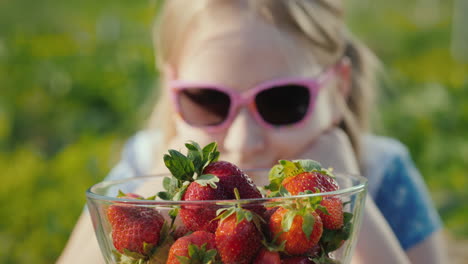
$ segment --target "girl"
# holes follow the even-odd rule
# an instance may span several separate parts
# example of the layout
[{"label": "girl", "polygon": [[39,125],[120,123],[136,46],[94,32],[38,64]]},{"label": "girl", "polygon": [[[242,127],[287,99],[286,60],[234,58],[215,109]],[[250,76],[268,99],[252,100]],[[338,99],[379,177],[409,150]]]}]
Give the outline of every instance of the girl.
[{"label": "girl", "polygon": [[[221,159],[230,161],[243,168],[270,167],[280,159],[310,158],[339,171],[364,174],[369,179],[369,193],[363,225],[354,259],[354,263],[445,263],[440,243],[441,223],[431,203],[420,175],[414,167],[406,149],[397,141],[367,134],[366,129],[373,91],[372,74],[376,63],[371,53],[347,32],[343,20],[341,0],[199,0],[195,1],[172,0],[167,1],[155,32],[157,66],[162,72],[162,94],[151,119],[151,128],[136,135],[126,146],[122,160],[109,175],[108,180],[159,172],[164,169],[162,156],[168,148],[180,149],[186,140],[195,140],[202,145],[217,140],[221,154]],[[64,263],[93,263],[99,260],[99,254],[89,218],[85,213],[80,220],[60,261]]]}]

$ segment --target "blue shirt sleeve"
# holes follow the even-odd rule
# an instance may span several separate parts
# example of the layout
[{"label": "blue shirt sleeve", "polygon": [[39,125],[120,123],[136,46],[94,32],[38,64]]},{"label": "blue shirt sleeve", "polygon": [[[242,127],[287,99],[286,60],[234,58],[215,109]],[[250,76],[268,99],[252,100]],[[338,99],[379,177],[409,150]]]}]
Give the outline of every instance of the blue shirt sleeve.
[{"label": "blue shirt sleeve", "polygon": [[430,198],[429,194],[422,177],[411,159],[409,153],[405,151],[396,155],[385,169],[382,181],[375,197],[376,204],[386,219],[396,235],[403,249],[407,250],[423,241],[431,234],[442,226],[440,218]]}]

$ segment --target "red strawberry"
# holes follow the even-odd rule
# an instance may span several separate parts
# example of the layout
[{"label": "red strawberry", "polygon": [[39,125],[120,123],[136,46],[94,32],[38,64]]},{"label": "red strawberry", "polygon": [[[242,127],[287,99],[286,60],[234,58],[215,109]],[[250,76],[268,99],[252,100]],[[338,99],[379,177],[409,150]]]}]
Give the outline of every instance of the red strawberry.
[{"label": "red strawberry", "polygon": [[297,175],[288,177],[283,180],[282,184],[292,195],[296,195],[307,190],[314,191],[319,190],[320,192],[324,192],[335,191],[339,189],[337,182],[331,177],[318,172],[303,172]]},{"label": "red strawberry", "polygon": [[225,161],[218,161],[210,164],[203,170],[203,174],[212,174],[218,177],[220,181],[219,180],[218,186],[223,189],[225,195],[225,199],[234,199],[234,188],[238,188],[241,199],[256,198],[261,198],[262,196],[260,192],[254,184],[250,177],[241,170],[235,165],[229,162]]},{"label": "red strawberry", "polygon": [[107,216],[112,227],[112,237],[115,248],[122,254],[129,254],[129,252],[137,253],[147,257],[151,250],[159,243],[161,230],[164,223],[164,219],[161,214],[152,208],[131,206],[127,205],[111,205],[107,211]]},{"label": "red strawberry", "polygon": [[[316,172],[303,172],[303,173],[290,177],[284,179],[282,183],[286,190],[293,195],[306,192],[307,190],[313,191],[318,190],[322,192],[334,191],[338,190],[338,186],[336,182],[332,177]],[[320,210],[316,210],[320,216],[323,222],[324,227],[328,229],[340,229],[343,225],[343,208],[341,200],[338,198],[334,197],[332,198],[326,198],[322,200],[320,204],[326,208],[328,213],[327,214]]]},{"label": "red strawberry", "polygon": [[[186,143],[188,150],[187,157],[176,150],[171,150],[164,157],[165,164],[171,172],[173,177],[165,179],[164,187],[168,191],[158,193],[158,196],[167,200],[183,200],[187,201],[210,200],[221,200],[234,199],[234,188],[237,187],[241,198],[260,198],[262,197],[260,192],[253,183],[251,179],[236,166],[228,162],[222,161],[217,161],[219,154],[216,143],[212,143],[206,146],[202,149],[196,142]],[[218,221],[212,221],[216,216],[216,212],[217,208],[206,208],[205,206],[191,205],[182,206],[179,212],[184,223],[187,228],[193,231],[203,230],[211,232],[215,231]],[[263,213],[264,207],[256,205],[252,207],[252,210],[258,211],[259,214]]]},{"label": "red strawberry", "polygon": [[[323,227],[321,219],[315,211],[303,211],[305,212],[295,211],[281,207],[275,211],[271,217],[269,223],[269,227],[273,237],[277,237],[276,243],[280,244],[285,240],[285,250],[287,254],[294,255],[301,255],[310,251],[319,241],[323,231]],[[309,236],[303,230],[308,228]],[[311,230],[310,227],[312,222],[314,222]]]},{"label": "red strawberry", "polygon": [[[202,186],[196,182],[192,182],[186,190],[182,200],[192,201],[199,200],[221,200],[234,199],[234,187],[239,189],[240,198],[261,198],[261,193],[253,183],[251,179],[236,166],[231,163],[224,161],[217,161],[209,164],[203,171],[203,175],[211,174],[215,176],[220,180],[216,184],[217,188],[215,190],[211,185]],[[192,231],[203,230],[211,232],[215,232],[218,221],[212,221],[216,216],[216,208],[209,208],[202,206],[192,205],[194,206],[185,206],[181,208],[180,213],[185,225]],[[255,205],[248,208],[253,210],[258,214],[262,214],[264,210],[263,206]]]},{"label": "red strawberry", "polygon": [[254,264],[281,264],[281,261],[279,253],[274,251],[270,251],[264,248],[262,248],[255,259],[253,263]]},{"label": "red strawberry", "polygon": [[341,200],[337,197],[327,197],[322,200],[319,204],[327,209],[328,214],[324,213],[321,209],[316,210],[322,220],[324,228],[332,230],[336,230],[341,228],[344,224],[343,205]]},{"label": "red strawberry", "polygon": [[208,263],[215,260],[217,254],[215,241],[214,234],[204,231],[197,231],[189,235],[182,237],[176,240],[174,244],[171,246],[166,264],[194,263]]},{"label": "red strawberry", "polygon": [[[338,190],[339,188],[338,184],[330,172],[321,168],[319,164],[309,160],[304,160],[295,162],[285,161],[280,161],[280,165],[275,165],[280,168],[283,173],[282,177],[280,178],[281,184],[290,194],[295,195],[309,191],[316,192],[329,192]],[[343,208],[340,198],[324,198],[320,204],[327,209],[328,214],[327,214],[320,210],[317,211],[321,218],[324,226],[324,228],[336,230],[343,226]],[[303,168],[311,164],[314,164],[307,169]]]},{"label": "red strawberry", "polygon": [[246,264],[251,263],[252,260],[256,255],[261,246],[262,235],[254,223],[244,219],[238,222],[236,218],[236,214],[232,214],[227,218],[220,222],[218,228],[216,229],[215,236],[216,243],[219,253],[224,264]]},{"label": "red strawberry", "polygon": [[316,262],[311,261],[308,257],[302,256],[298,257],[293,257],[282,259],[281,263],[284,264],[313,264]]},{"label": "red strawberry", "polygon": [[[210,164],[204,169],[203,174],[212,174],[219,178],[218,187],[222,190],[223,194],[223,199],[235,199],[234,188],[237,188],[241,199],[245,199],[262,198],[262,195],[253,182],[251,178],[235,165],[229,162],[225,161],[218,161]],[[245,209],[251,210],[260,215],[262,215],[265,210],[263,206],[250,204],[251,205],[244,205]]]},{"label": "red strawberry", "polygon": [[[213,233],[216,229],[218,221],[212,221],[216,216],[216,212],[217,208],[212,208],[205,205],[186,205],[181,207],[179,214],[185,225],[189,230],[194,231],[204,230]],[[208,186],[201,186],[196,182],[192,182],[187,189],[182,199],[187,201],[208,200],[223,200],[224,196],[220,188],[213,189],[212,187]]]}]

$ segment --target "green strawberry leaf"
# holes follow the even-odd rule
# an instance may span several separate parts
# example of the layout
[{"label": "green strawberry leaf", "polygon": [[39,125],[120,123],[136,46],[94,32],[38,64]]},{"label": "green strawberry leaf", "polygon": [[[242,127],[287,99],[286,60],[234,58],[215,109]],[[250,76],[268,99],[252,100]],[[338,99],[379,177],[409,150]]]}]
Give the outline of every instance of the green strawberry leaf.
[{"label": "green strawberry leaf", "polygon": [[202,244],[204,245],[199,246],[195,244],[192,244],[188,245],[188,250],[187,248],[188,254],[190,256],[176,256],[180,263],[193,264],[208,264],[215,263],[215,259],[217,255],[217,251],[215,249],[207,250],[206,249],[207,243]]},{"label": "green strawberry leaf", "polygon": [[165,200],[172,200],[172,195],[168,192],[158,192],[157,195],[160,199]]},{"label": "green strawberry leaf", "polygon": [[117,198],[118,197],[119,198],[127,196],[126,195],[123,191],[119,189],[118,192]]},{"label": "green strawberry leaf", "polygon": [[143,243],[143,250],[145,253],[145,255],[150,255],[150,254],[154,248],[155,246],[155,245],[150,243],[144,242]]},{"label": "green strawberry leaf", "polygon": [[171,187],[172,187],[171,184],[171,179],[173,178],[165,177],[163,179],[163,188],[168,191],[170,191]]},{"label": "green strawberry leaf", "polygon": [[221,152],[217,151],[217,144],[216,142],[212,142],[204,147],[202,150],[205,163],[204,164],[202,168],[202,170],[209,164],[218,160],[220,153]]},{"label": "green strawberry leaf", "polygon": [[236,208],[232,207],[230,208],[224,208],[218,209],[216,213],[217,217],[216,217],[210,221],[220,220],[220,222],[224,221],[226,219],[230,216],[236,213]]},{"label": "green strawberry leaf", "polygon": [[171,219],[171,223],[170,228],[173,228],[176,218],[179,212],[179,208],[177,207],[172,209],[168,212],[168,216],[169,215]]},{"label": "green strawberry leaf", "polygon": [[172,200],[174,196],[179,190],[179,186],[181,185],[179,180],[173,177],[169,178],[170,177],[165,177],[163,180],[163,186],[166,191],[167,192],[158,192],[157,195],[160,198],[164,200]]},{"label": "green strawberry leaf", "polygon": [[113,252],[115,263],[120,264],[142,264],[146,263],[146,260],[144,259],[135,259],[126,255],[122,254],[116,250],[113,250]]},{"label": "green strawberry leaf", "polygon": [[206,251],[205,255],[203,259],[203,263],[208,264],[215,263],[215,258],[217,254],[217,250],[213,249]]},{"label": "green strawberry leaf", "polygon": [[283,168],[281,165],[277,164],[270,169],[269,176],[269,180],[270,184],[264,187],[267,189],[276,194],[279,189],[284,178]]},{"label": "green strawberry leaf", "polygon": [[204,156],[203,152],[198,143],[191,141],[185,144],[185,145],[188,150],[187,156],[192,162],[194,166],[195,172],[198,175],[196,176],[201,175],[204,164]]},{"label": "green strawberry leaf", "polygon": [[315,222],[315,217],[310,213],[306,213],[303,217],[302,229],[303,231],[306,236],[307,240],[310,240],[310,237],[312,233]]},{"label": "green strawberry leaf", "polygon": [[[298,201],[298,208],[307,211],[311,211],[323,208],[320,204],[324,197],[320,196],[309,196],[308,198],[302,199]],[[299,195],[308,195],[318,193],[320,193],[320,189],[316,188],[315,192],[308,190],[299,193]]]},{"label": "green strawberry leaf", "polygon": [[198,259],[199,256],[198,255],[197,249],[199,249],[197,245],[195,244],[189,244],[188,249],[188,253],[190,258],[193,259]]},{"label": "green strawberry leaf", "polygon": [[176,257],[179,261],[181,264],[190,264],[191,262],[190,263],[190,258],[189,258],[185,256],[176,256]]},{"label": "green strawberry leaf", "polygon": [[264,246],[268,251],[273,252],[284,252],[285,250],[285,248],[286,240],[284,240],[279,244],[277,244],[277,241],[278,237],[284,232],[280,232],[275,235],[271,242],[268,242],[264,239],[261,241]]},{"label": "green strawberry leaf", "polygon": [[[310,172],[320,170],[322,169],[322,165],[318,162],[313,160],[307,159],[303,160],[293,160],[292,162],[299,165],[305,172]],[[297,168],[297,165],[296,166]]]},{"label": "green strawberry leaf", "polygon": [[283,172],[285,176],[285,178],[297,175],[303,172],[304,172],[304,170],[299,162],[294,162],[287,160],[280,160],[279,162],[283,167]]},{"label": "green strawberry leaf", "polygon": [[350,223],[351,219],[353,218],[353,214],[348,212],[344,212],[343,215],[344,223],[345,225],[349,223]]},{"label": "green strawberry leaf", "polygon": [[176,193],[174,195],[172,199],[174,201],[180,201],[182,198],[190,183],[191,182],[185,181],[182,185],[180,189],[178,189]]},{"label": "green strawberry leaf", "polygon": [[287,211],[283,218],[281,223],[283,231],[286,232],[288,232],[292,226],[293,222],[297,212],[293,211],[294,210],[291,210]]},{"label": "green strawberry leaf", "polygon": [[122,254],[124,255],[131,258],[136,259],[146,259],[147,257],[137,252],[133,252],[127,249],[123,249],[124,253]]},{"label": "green strawberry leaf", "polygon": [[281,185],[278,191],[278,194],[282,197],[290,197],[291,195],[289,191],[282,185]]},{"label": "green strawberry leaf", "polygon": [[192,180],[195,170],[193,162],[187,157],[181,153],[175,150],[168,150],[169,154],[164,154],[164,162],[166,166],[174,177],[181,181],[188,181]]},{"label": "green strawberry leaf", "polygon": [[239,208],[236,208],[236,222],[237,224],[239,223],[246,218],[245,211],[241,209],[242,210],[237,210]]},{"label": "green strawberry leaf", "polygon": [[145,200],[156,200],[157,195],[155,195],[142,199]]},{"label": "green strawberry leaf", "polygon": [[210,185],[211,188],[216,189],[217,189],[217,187],[216,183],[219,182],[219,178],[216,176],[212,174],[204,174],[200,176],[194,181],[196,182],[202,186],[205,186]]},{"label": "green strawberry leaf", "polygon": [[245,218],[248,222],[251,222],[252,221],[254,216],[253,215],[251,211],[245,210],[244,214]]},{"label": "green strawberry leaf", "polygon": [[178,178],[168,177],[164,177],[163,181],[163,185],[164,189],[170,193],[172,193],[179,188],[179,180],[176,179]]}]

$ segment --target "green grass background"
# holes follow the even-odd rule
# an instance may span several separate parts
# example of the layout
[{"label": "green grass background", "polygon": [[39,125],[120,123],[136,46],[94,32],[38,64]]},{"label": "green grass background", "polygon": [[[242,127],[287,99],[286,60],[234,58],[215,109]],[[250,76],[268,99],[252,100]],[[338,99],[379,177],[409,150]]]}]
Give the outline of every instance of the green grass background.
[{"label": "green grass background", "polygon": [[[158,9],[159,1],[114,1],[0,0],[0,263],[53,263],[62,250],[85,201],[84,192],[88,186],[102,179],[118,159],[123,142],[143,125],[154,100],[154,87],[158,77],[154,67],[150,32],[153,19]],[[465,166],[468,162],[468,66],[459,55],[453,56],[451,49],[454,0],[415,1],[349,0],[347,18],[353,31],[375,51],[385,66],[387,74],[382,86],[376,128],[379,133],[400,139],[407,145],[424,176],[448,230],[458,239],[468,239],[468,198],[468,179]]]}]

